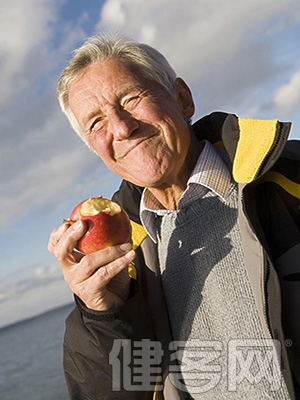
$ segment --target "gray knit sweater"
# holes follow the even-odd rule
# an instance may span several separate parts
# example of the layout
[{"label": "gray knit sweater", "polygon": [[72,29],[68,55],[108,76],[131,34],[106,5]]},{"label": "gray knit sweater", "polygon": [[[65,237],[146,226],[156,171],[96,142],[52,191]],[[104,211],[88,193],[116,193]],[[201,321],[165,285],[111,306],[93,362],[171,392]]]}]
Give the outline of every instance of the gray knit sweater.
[{"label": "gray knit sweater", "polygon": [[173,383],[180,389],[189,393],[195,399],[247,399],[251,400],[272,399],[290,399],[281,375],[274,350],[277,343],[270,341],[261,341],[264,337],[247,273],[244,266],[240,232],[237,223],[237,186],[233,184],[228,198],[226,202],[210,191],[191,205],[178,211],[172,211],[157,219],[157,230],[158,248],[163,288],[165,293],[174,341],[174,357],[182,362],[181,370],[184,381],[179,380],[180,375],[175,366],[173,373]]}]

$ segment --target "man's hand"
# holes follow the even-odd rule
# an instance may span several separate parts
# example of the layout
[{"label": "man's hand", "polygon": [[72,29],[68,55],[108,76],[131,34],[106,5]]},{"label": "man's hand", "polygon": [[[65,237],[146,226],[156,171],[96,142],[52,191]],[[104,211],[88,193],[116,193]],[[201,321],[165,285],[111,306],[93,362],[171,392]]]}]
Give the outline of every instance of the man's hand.
[{"label": "man's hand", "polygon": [[114,246],[86,255],[81,254],[74,249],[78,240],[83,236],[87,229],[86,225],[80,220],[71,226],[64,224],[57,228],[51,233],[48,245],[48,250],[54,255],[61,266],[65,280],[73,293],[77,295],[85,304],[89,308],[93,310],[104,311],[121,306],[128,299],[130,279],[128,275],[127,268],[128,264],[134,259],[135,253],[131,248],[131,243]]}]

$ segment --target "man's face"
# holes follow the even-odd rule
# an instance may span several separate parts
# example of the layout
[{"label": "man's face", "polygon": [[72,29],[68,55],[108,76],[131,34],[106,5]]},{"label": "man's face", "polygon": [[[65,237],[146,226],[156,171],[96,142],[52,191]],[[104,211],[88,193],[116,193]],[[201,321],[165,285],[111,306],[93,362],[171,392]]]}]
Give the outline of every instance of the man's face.
[{"label": "man's face", "polygon": [[149,187],[162,188],[176,182],[184,172],[184,164],[190,143],[190,136],[187,119],[191,117],[194,111],[192,98],[188,89],[182,80],[178,80],[175,86],[176,93],[173,97],[154,81],[143,77],[141,70],[124,59],[113,59],[88,66],[81,75],[71,85],[69,95],[70,107],[77,120],[89,146],[96,152],[110,170],[119,176],[142,187]]}]

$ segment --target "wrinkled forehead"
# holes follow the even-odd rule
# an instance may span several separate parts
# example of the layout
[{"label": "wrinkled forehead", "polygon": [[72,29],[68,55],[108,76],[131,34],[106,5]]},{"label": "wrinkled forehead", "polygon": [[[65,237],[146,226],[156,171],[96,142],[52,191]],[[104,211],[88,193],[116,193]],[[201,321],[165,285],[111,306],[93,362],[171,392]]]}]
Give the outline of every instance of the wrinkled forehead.
[{"label": "wrinkled forehead", "polygon": [[125,58],[120,57],[116,58],[107,59],[103,61],[94,62],[85,67],[79,72],[77,76],[74,80],[77,80],[88,74],[92,74],[96,77],[100,78],[102,75],[105,80],[111,77],[119,78],[120,77],[127,78],[127,80],[143,80],[149,78],[149,72],[147,68],[141,65],[133,63],[133,62]]},{"label": "wrinkled forehead", "polygon": [[72,99],[84,92],[90,96],[97,93],[99,94],[103,93],[110,97],[110,95],[114,95],[120,97],[124,96],[134,90],[144,90],[156,88],[164,89],[160,84],[151,77],[149,77],[146,71],[142,66],[135,64],[128,60],[123,58],[114,58],[111,59],[91,64],[84,68],[74,81],[71,83],[69,91],[69,99],[71,108]]}]

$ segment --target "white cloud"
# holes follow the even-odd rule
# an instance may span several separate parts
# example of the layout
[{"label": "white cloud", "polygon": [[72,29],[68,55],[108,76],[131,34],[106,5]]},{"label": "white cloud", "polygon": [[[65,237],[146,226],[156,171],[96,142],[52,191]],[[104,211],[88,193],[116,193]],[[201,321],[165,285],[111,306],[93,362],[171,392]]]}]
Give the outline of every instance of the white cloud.
[{"label": "white cloud", "polygon": [[280,87],[276,92],[274,97],[274,101],[280,113],[286,115],[292,112],[297,109],[300,110],[300,70],[296,71],[291,77],[289,82]]},{"label": "white cloud", "polygon": [[47,285],[51,281],[62,280],[62,273],[60,268],[57,263],[56,265],[47,265],[41,266],[27,265],[26,268],[20,269],[18,273],[18,279],[12,274],[7,275],[5,279],[0,282],[0,293],[2,299],[7,299],[16,294],[23,295],[24,293],[33,289],[40,285]]},{"label": "white cloud", "polygon": [[1,315],[0,328],[16,321],[28,318],[38,314],[72,302],[73,300],[73,295],[64,280],[59,266],[55,265],[33,268],[28,267],[24,270],[19,271],[18,276],[12,275],[7,276],[4,280],[0,281],[0,311]]},{"label": "white cloud", "polygon": [[104,5],[98,27],[100,29],[125,32],[138,40],[147,41],[172,55],[172,58],[178,66],[185,64],[190,65],[207,63],[208,59],[219,60],[221,56],[228,58],[243,46],[247,46],[247,41],[258,35],[258,30],[275,16],[285,19],[289,15],[294,15],[293,5],[297,5],[297,0],[280,0],[275,3],[270,0],[242,0],[238,2],[231,0],[225,2],[221,0],[190,0],[184,6],[181,0],[165,0],[163,3],[159,0],[148,2],[141,0],[107,0]]},{"label": "white cloud", "polygon": [[195,91],[196,102],[201,109],[200,114],[219,108],[245,107],[249,98],[260,87],[270,81],[280,72],[280,67],[273,63],[272,57],[278,41],[278,36],[291,27],[293,23],[299,22],[299,12],[297,15],[298,0],[279,0],[275,2],[271,0],[242,0],[238,2],[234,0],[222,1],[224,0],[190,0],[183,4],[181,0],[172,0],[144,2],[143,0],[106,0],[97,29],[125,33],[137,40],[147,42],[162,52],[169,60],[179,75],[185,78]]},{"label": "white cloud", "polygon": [[110,24],[115,25],[122,25],[126,23],[126,15],[123,7],[122,0],[112,0],[105,3],[103,8],[102,11],[103,18]]},{"label": "white cloud", "polygon": [[19,218],[29,209],[40,207],[54,200],[58,201],[62,194],[69,188],[78,184],[77,179],[87,167],[90,163],[86,159],[86,152],[79,147],[66,152],[60,152],[56,154],[52,154],[46,159],[37,159],[35,163],[31,164],[25,166],[22,171],[11,180],[2,185],[0,203],[1,201],[1,209],[5,210],[0,225],[5,227]]},{"label": "white cloud", "polygon": [[[26,64],[33,49],[40,45],[45,47],[45,44],[52,34],[51,23],[56,22],[58,11],[57,4],[57,0],[28,0],[26,1],[19,0],[15,1],[2,1],[0,4],[0,21],[1,31],[0,50],[1,62],[0,60],[1,72],[0,79],[1,91],[0,104],[9,103],[14,93],[23,89],[28,82],[25,74]],[[35,59],[31,60],[31,68],[34,67]]]}]

